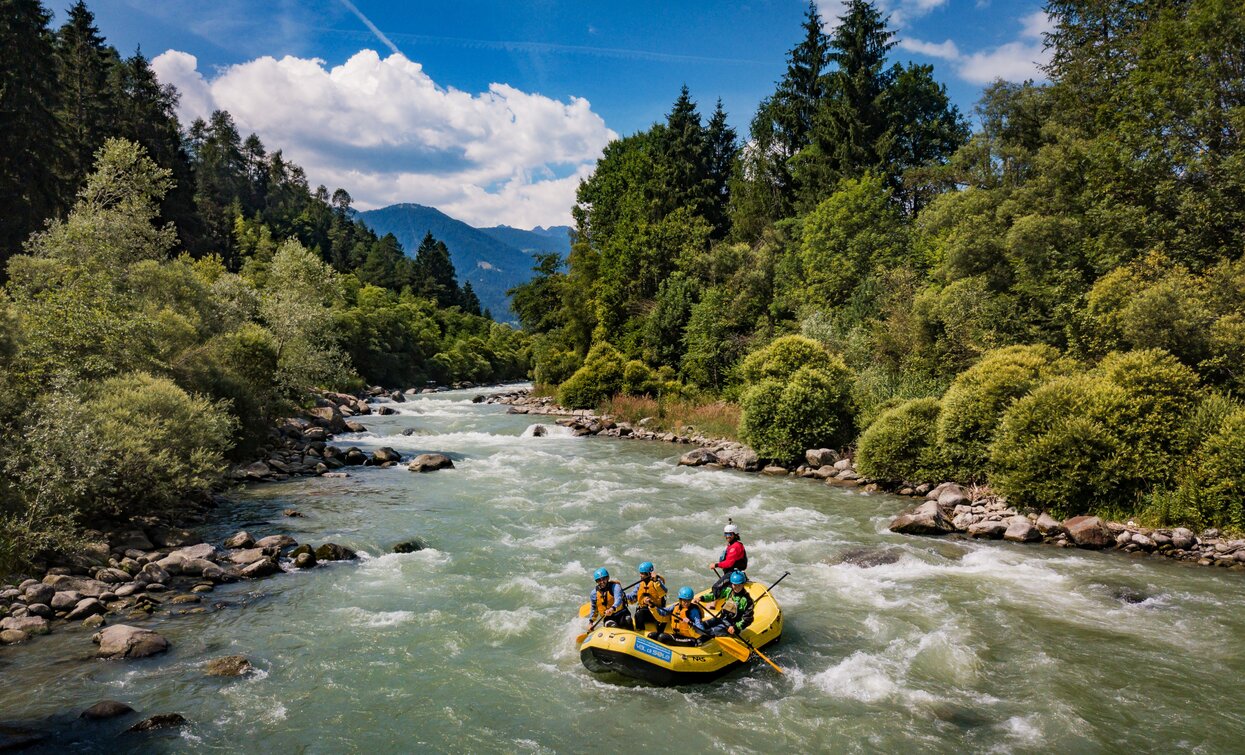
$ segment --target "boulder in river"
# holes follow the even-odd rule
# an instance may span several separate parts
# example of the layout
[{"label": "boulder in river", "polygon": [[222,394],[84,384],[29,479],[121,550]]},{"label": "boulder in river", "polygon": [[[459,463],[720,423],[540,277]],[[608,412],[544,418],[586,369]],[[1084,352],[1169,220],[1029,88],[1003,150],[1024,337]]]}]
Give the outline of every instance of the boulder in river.
[{"label": "boulder in river", "polygon": [[243,565],[248,565],[263,559],[269,555],[263,548],[253,547],[233,552],[229,556],[229,561],[236,564]]},{"label": "boulder in river", "polygon": [[1000,520],[988,520],[971,524],[966,532],[972,538],[995,539],[1001,539],[1008,528],[1008,524]]},{"label": "boulder in river", "polygon": [[1182,550],[1188,550],[1196,544],[1197,539],[1192,531],[1183,527],[1178,527],[1173,530],[1171,536],[1171,543],[1174,548]]},{"label": "boulder in river", "polygon": [[902,513],[893,520],[889,526],[890,531],[902,534],[919,535],[941,535],[954,531],[953,524],[936,501],[927,501]]},{"label": "boulder in river", "polygon": [[255,542],[255,547],[262,548],[269,548],[274,547],[280,549],[298,545],[297,541],[291,536],[283,534],[277,534],[264,537]]},{"label": "boulder in river", "polygon": [[50,625],[48,619],[37,616],[29,616],[15,617],[11,616],[0,620],[0,630],[15,630],[31,635],[38,635],[50,633]]},{"label": "boulder in river", "polygon": [[1107,547],[1112,544],[1113,539],[1098,517],[1094,516],[1077,516],[1063,521],[1063,527],[1069,537],[1078,547],[1094,549],[1099,549]]},{"label": "boulder in river", "polygon": [[332,561],[353,560],[357,558],[357,553],[350,548],[331,542],[320,545],[315,551],[314,555],[318,561]]},{"label": "boulder in river", "polygon": [[175,713],[159,714],[146,719],[132,726],[125,733],[138,732],[144,732],[158,729],[179,727],[190,724],[181,714]]},{"label": "boulder in river", "polygon": [[1055,537],[1064,532],[1062,524],[1047,513],[1044,512],[1038,516],[1035,524],[1040,534],[1046,537]]},{"label": "boulder in river", "polygon": [[240,549],[249,548],[254,545],[254,539],[250,534],[245,531],[239,531],[224,541],[224,547],[230,549]]},{"label": "boulder in river", "polygon": [[390,447],[381,447],[373,452],[369,460],[369,464],[376,466],[389,462],[397,463],[401,461],[401,456],[397,451]]},{"label": "boulder in river", "polygon": [[92,720],[99,720],[113,718],[135,712],[133,708],[126,704],[115,700],[103,700],[94,704],[82,712],[79,717]]},{"label": "boulder in river", "polygon": [[448,456],[438,453],[425,453],[417,456],[412,460],[408,466],[409,471],[422,473],[444,469],[450,469],[454,468],[454,464]]},{"label": "boulder in river", "polygon": [[260,578],[282,572],[280,566],[275,558],[266,556],[247,565],[241,571],[241,576],[250,579]]},{"label": "boulder in river", "polygon": [[855,548],[844,552],[839,559],[840,563],[855,565],[861,568],[870,568],[898,562],[902,556],[902,552],[894,548]]},{"label": "boulder in river", "polygon": [[27,588],[24,594],[24,597],[27,604],[49,604],[57,592],[56,589],[48,585],[40,583],[37,583]]},{"label": "boulder in river", "polygon": [[365,464],[368,460],[368,455],[356,447],[349,447],[344,453],[340,459],[348,466],[360,466]]},{"label": "boulder in river", "polygon": [[294,557],[294,567],[300,569],[307,569],[316,566],[317,562],[314,552],[303,552]]},{"label": "boulder in river", "polygon": [[204,665],[205,673],[210,676],[233,677],[241,676],[253,672],[254,668],[247,658],[241,655],[231,655],[209,660]]},{"label": "boulder in river", "polygon": [[97,598],[83,598],[65,618],[69,621],[74,621],[86,618],[93,615],[106,613],[106,608]]},{"label": "boulder in river", "polygon": [[11,629],[4,629],[0,631],[0,645],[13,645],[22,643],[30,639],[30,635],[26,632],[21,630]]},{"label": "boulder in river", "polygon": [[169,649],[169,643],[165,638],[153,631],[123,624],[106,627],[91,638],[100,646],[96,657],[112,659],[128,659],[145,657],[165,652]]},{"label": "boulder in river", "polygon": [[397,544],[393,547],[392,552],[399,554],[412,553],[420,551],[427,547],[426,543],[421,538],[414,538]]}]

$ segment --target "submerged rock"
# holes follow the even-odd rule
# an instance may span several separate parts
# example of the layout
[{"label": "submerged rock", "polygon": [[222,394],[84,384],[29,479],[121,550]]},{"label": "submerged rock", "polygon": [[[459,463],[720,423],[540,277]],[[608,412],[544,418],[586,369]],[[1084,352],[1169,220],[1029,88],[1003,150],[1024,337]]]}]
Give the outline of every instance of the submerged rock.
[{"label": "submerged rock", "polygon": [[902,551],[892,548],[856,548],[844,552],[839,559],[839,563],[851,564],[863,568],[869,568],[898,562],[902,556]]},{"label": "submerged rock", "polygon": [[79,717],[93,720],[97,720],[113,718],[135,712],[133,708],[126,704],[115,700],[103,700],[96,703],[83,711]]},{"label": "submerged rock", "polygon": [[158,714],[142,721],[130,727],[126,732],[143,732],[157,729],[178,727],[188,725],[189,721],[180,714],[176,713],[171,713],[167,714]]},{"label": "submerged rock", "polygon": [[396,544],[391,551],[398,554],[412,553],[420,551],[427,547],[426,543],[421,538],[415,538]]},{"label": "submerged rock", "polygon": [[232,655],[209,660],[204,665],[205,673],[210,676],[233,677],[242,676],[251,672],[255,669],[246,657],[239,655]]},{"label": "submerged rock", "polygon": [[334,543],[326,543],[319,546],[315,551],[314,555],[318,561],[333,561],[352,560],[357,559],[357,553],[353,550],[347,547]]}]

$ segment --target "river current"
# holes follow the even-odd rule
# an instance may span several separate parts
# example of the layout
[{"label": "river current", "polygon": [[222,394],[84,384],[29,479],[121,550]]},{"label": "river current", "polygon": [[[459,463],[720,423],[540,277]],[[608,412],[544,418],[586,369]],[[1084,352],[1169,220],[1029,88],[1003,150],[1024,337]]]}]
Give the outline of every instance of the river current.
[{"label": "river current", "polygon": [[[250,487],[202,533],[214,542],[243,527],[257,537],[285,531],[305,543],[337,542],[362,551],[363,559],[215,589],[206,614],[165,617],[149,623],[173,643],[167,655],[130,662],[91,661],[90,630],[64,627],[21,648],[0,649],[0,722],[53,730],[50,751],[147,752],[579,752],[594,751],[823,752],[1064,752],[1239,751],[1245,744],[1245,708],[1236,685],[1245,673],[1245,574],[1156,560],[1038,546],[896,536],[885,525],[909,500],[831,487],[814,481],[675,466],[684,445],[571,436],[548,418],[506,414],[504,407],[470,403],[473,391],[434,394],[396,405],[398,415],[363,417],[369,433],[337,438],[338,445],[448,453],[457,468],[422,475],[399,468],[353,468],[346,479],[309,478]],[[653,560],[671,587],[708,585],[727,517],[740,525],[755,579],[769,582],[790,571],[775,593],[784,610],[786,633],[767,653],[786,673],[758,663],[705,687],[657,688],[587,672],[573,643],[584,624],[576,615],[599,565],[629,584],[640,561]],[[146,715],[179,711],[192,723],[182,731],[116,736],[125,724],[77,724],[76,713],[99,699],[122,699]],[[238,680],[203,676],[201,663],[230,653],[247,656],[260,672]],[[392,545],[418,536],[429,546],[418,553],[392,554]],[[285,508],[297,508],[306,518],[285,519]],[[532,436],[537,422],[550,428],[547,437]]]}]

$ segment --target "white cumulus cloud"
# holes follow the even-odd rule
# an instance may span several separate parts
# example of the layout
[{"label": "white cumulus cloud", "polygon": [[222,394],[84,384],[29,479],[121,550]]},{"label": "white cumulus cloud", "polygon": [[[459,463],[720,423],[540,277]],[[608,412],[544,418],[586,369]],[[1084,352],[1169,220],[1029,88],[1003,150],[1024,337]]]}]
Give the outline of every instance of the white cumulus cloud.
[{"label": "white cumulus cloud", "polygon": [[909,37],[899,39],[898,46],[902,49],[929,57],[950,61],[960,78],[975,84],[984,84],[1000,79],[1019,82],[1029,79],[1042,80],[1045,76],[1041,68],[1050,60],[1050,52],[1044,48],[1044,34],[1053,29],[1053,22],[1043,10],[1019,18],[1021,29],[1017,39],[997,46],[969,53],[962,52],[950,38],[940,44]]},{"label": "white cumulus cloud", "polygon": [[363,209],[401,202],[415,202],[433,206],[474,225],[504,224],[521,227],[567,223],[579,180],[590,173],[604,146],[616,136],[585,99],[572,97],[566,102],[496,83],[477,95],[436,84],[419,64],[398,53],[382,58],[373,50],[362,50],[339,66],[329,67],[320,59],[261,57],[205,76],[193,55],[170,49],[151,62],[162,82],[175,85],[182,94],[179,116],[186,122],[221,108],[231,112],[243,134],[255,131],[270,149],[283,149],[288,157],[306,169],[310,182],[347,190]]}]

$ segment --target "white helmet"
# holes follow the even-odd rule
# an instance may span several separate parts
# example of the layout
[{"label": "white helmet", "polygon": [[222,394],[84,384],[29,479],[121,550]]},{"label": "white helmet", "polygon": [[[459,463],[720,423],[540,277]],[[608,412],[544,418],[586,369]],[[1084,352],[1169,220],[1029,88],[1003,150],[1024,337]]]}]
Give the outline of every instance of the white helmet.
[{"label": "white helmet", "polygon": [[724,526],[723,534],[732,534],[738,536],[739,532],[738,526],[732,523]]}]

